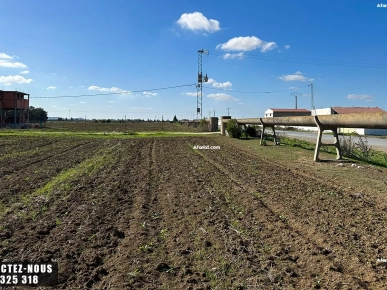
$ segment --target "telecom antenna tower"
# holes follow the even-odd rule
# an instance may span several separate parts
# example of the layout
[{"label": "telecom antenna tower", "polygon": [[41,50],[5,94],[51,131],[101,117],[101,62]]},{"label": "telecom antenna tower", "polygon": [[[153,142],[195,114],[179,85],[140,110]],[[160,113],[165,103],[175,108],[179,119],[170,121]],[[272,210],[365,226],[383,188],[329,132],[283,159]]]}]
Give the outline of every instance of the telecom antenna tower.
[{"label": "telecom antenna tower", "polygon": [[206,74],[203,79],[202,66],[202,55],[204,54],[208,55],[209,54],[209,50],[205,50],[201,49],[203,50],[198,50],[198,82],[196,88],[197,86],[197,118],[200,119],[198,118],[202,119],[202,87],[203,81],[206,82],[208,82],[208,78],[207,74]]}]

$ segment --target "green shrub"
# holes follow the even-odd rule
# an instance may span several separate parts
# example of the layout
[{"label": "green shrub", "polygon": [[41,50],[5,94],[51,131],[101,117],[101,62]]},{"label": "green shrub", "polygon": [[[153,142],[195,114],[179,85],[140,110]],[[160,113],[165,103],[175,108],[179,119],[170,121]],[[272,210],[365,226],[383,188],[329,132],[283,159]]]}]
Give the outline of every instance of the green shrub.
[{"label": "green shrub", "polygon": [[240,138],[242,134],[242,130],[240,125],[237,123],[236,119],[232,119],[227,122],[226,129],[230,137],[235,138]]}]

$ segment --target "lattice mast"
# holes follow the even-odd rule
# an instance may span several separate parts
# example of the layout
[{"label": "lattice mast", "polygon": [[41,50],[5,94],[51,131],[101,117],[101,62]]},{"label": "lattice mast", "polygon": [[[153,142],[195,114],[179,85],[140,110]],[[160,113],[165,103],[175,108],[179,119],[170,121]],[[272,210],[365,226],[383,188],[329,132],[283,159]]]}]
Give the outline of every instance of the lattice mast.
[{"label": "lattice mast", "polygon": [[198,50],[198,82],[196,88],[197,86],[197,117],[198,119],[202,119],[202,87],[203,81],[206,82],[208,82],[208,78],[207,74],[206,74],[203,79],[202,66],[202,55],[205,54],[209,55],[209,51],[208,50],[200,49],[202,50]]}]

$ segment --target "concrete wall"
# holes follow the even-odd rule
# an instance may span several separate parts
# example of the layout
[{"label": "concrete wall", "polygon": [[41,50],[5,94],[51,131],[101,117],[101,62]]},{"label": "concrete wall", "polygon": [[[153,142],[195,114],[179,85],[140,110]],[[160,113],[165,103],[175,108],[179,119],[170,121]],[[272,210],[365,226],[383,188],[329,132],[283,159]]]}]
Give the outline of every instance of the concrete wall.
[{"label": "concrete wall", "polygon": [[211,117],[210,120],[210,131],[213,132],[217,132],[218,130],[218,118],[216,117]]},{"label": "concrete wall", "polygon": [[269,109],[265,111],[265,117],[273,117],[273,111],[270,109]]},{"label": "concrete wall", "polygon": [[221,135],[225,135],[226,133],[226,123],[223,122],[223,120],[227,120],[225,119],[230,120],[231,118],[231,116],[221,116]]},{"label": "concrete wall", "polygon": [[334,113],[332,109],[333,108],[324,108],[322,109],[318,109],[312,110],[312,116],[319,115],[330,115]]}]

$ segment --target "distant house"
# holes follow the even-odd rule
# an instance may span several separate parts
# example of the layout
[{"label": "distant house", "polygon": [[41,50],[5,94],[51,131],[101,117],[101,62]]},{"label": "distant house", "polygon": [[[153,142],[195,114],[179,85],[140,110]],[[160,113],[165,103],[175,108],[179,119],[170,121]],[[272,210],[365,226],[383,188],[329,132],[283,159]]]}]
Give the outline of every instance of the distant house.
[{"label": "distant house", "polygon": [[[332,108],[327,108],[312,110],[312,115],[326,115],[339,114],[370,113],[386,113],[383,109],[376,107],[330,107]],[[376,129],[356,128],[339,128],[339,133],[352,133],[356,132],[360,135],[377,135],[382,136],[387,135],[387,129]]]},{"label": "distant house", "polygon": [[297,116],[310,116],[312,112],[306,109],[289,109],[273,108],[269,108],[269,109],[265,111],[265,117],[278,117]]}]

